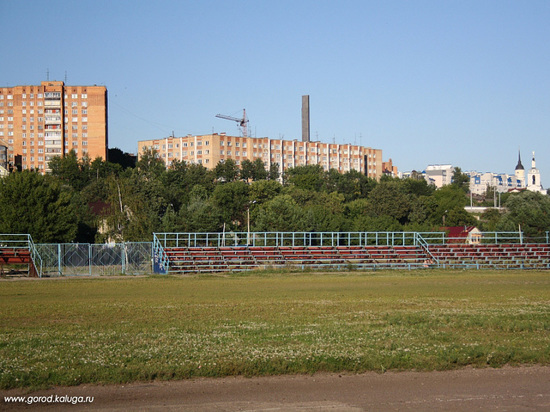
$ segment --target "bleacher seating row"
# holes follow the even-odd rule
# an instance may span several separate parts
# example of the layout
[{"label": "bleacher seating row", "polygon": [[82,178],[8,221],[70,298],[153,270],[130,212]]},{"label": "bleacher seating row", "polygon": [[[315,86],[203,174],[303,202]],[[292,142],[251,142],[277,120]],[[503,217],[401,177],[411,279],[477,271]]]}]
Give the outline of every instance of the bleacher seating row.
[{"label": "bleacher seating row", "polygon": [[18,248],[6,247],[4,248],[0,248],[0,276],[18,275],[25,274],[36,278],[38,275],[34,266],[29,248]]},{"label": "bleacher seating row", "polygon": [[325,246],[295,247],[276,246],[260,247],[248,246],[250,247],[221,247],[165,248],[169,261],[169,271],[179,273],[202,272],[219,272],[238,271],[269,267],[284,267],[315,268],[319,269],[342,268],[368,269],[381,268],[410,268],[423,267],[430,256],[419,246],[339,246],[335,247]]},{"label": "bleacher seating row", "polygon": [[546,244],[495,244],[491,245],[455,244],[447,245],[429,245],[429,251],[437,261],[439,266],[445,268],[459,268],[463,267],[517,269],[546,269],[550,268],[550,245]]},{"label": "bleacher seating row", "polygon": [[376,269],[380,268],[409,269],[432,267],[451,268],[497,268],[546,269],[550,268],[550,244],[499,244],[491,245],[448,244],[444,245],[429,245],[426,249],[420,246],[332,246],[289,247],[281,246],[215,247],[165,248],[169,261],[169,271],[173,273],[220,272],[241,271],[269,267],[289,267],[325,269]]}]

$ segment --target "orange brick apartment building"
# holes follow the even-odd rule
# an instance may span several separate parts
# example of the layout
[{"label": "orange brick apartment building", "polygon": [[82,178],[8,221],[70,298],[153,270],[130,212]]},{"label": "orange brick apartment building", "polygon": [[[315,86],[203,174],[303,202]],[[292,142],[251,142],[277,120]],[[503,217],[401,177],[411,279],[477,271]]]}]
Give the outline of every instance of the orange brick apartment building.
[{"label": "orange brick apartment building", "polygon": [[0,168],[19,167],[24,170],[28,169],[37,170],[43,173],[48,171],[48,162],[55,156],[63,156],[74,149],[79,158],[86,156],[93,160],[97,157],[107,159],[108,136],[107,131],[107,91],[105,86],[67,86],[61,81],[45,81],[39,86],[31,85],[0,88]]},{"label": "orange brick apartment building", "polygon": [[228,159],[234,159],[239,166],[244,159],[253,160],[260,159],[268,166],[273,163],[278,163],[281,172],[288,168],[305,165],[320,165],[326,170],[335,169],[343,173],[352,170],[356,170],[378,180],[383,174],[382,150],[348,144],[335,144],[318,142],[261,138],[228,136],[224,133],[216,134],[178,137],[169,137],[161,139],[138,141],[138,157],[147,149],[154,149],[169,167],[174,160],[200,164],[212,170],[219,162]]}]

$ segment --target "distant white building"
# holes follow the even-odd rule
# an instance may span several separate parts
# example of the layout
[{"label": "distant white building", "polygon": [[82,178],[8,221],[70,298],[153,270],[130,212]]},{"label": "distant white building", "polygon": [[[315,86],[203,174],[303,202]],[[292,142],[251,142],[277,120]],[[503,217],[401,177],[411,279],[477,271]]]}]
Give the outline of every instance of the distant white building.
[{"label": "distant white building", "polygon": [[[547,190],[542,187],[540,171],[536,167],[535,154],[533,151],[531,168],[525,176],[525,169],[521,161],[521,154],[518,152],[518,162],[516,166],[514,174],[470,171],[464,173],[470,177],[470,190],[473,194],[482,195],[486,193],[488,187],[494,188],[497,192],[502,193],[514,190],[525,190],[525,189],[543,194],[547,194]],[[455,167],[447,163],[442,165],[429,165],[423,172],[404,172],[399,175],[404,178],[422,175],[429,184],[432,184],[439,188],[452,183],[452,179]]]},{"label": "distant white building", "polygon": [[531,168],[528,173],[527,180],[527,190],[540,193],[546,195],[548,190],[543,189],[541,184],[540,173],[536,166],[535,157],[535,153],[533,150],[532,155],[532,164]]},{"label": "distant white building", "polygon": [[454,171],[454,167],[451,165],[429,165],[422,174],[429,184],[434,184],[438,188],[440,188],[451,183]]},{"label": "distant white building", "polygon": [[488,187],[492,187],[496,189],[497,192],[503,193],[513,189],[524,189],[524,182],[516,177],[516,175],[500,174],[488,172],[482,173],[473,171],[464,173],[470,176],[470,190],[473,194],[482,195],[486,192]]},{"label": "distant white building", "polygon": [[542,188],[539,171],[536,167],[534,152],[533,151],[532,166],[528,173],[527,180],[527,184],[525,178],[525,170],[522,164],[520,155],[518,152],[518,163],[516,166],[514,175],[493,173],[489,172],[483,173],[473,171],[465,173],[470,176],[470,191],[474,194],[482,195],[486,192],[488,187],[492,187],[499,193],[507,192],[511,190],[528,190],[541,193],[546,194],[546,190]]}]

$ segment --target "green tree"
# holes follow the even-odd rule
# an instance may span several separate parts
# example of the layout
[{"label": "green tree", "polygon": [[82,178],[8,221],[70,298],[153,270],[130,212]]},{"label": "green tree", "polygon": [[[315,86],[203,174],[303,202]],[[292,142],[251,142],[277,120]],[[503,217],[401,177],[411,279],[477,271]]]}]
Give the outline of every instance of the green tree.
[{"label": "green tree", "polygon": [[351,170],[343,174],[340,173],[333,169],[331,169],[328,174],[328,192],[336,191],[344,195],[345,199],[347,202],[366,197],[377,185],[377,181],[355,170]]},{"label": "green tree", "polygon": [[74,241],[78,228],[77,206],[73,201],[73,191],[49,176],[43,176],[35,172],[24,171],[19,173],[13,173],[0,180],[0,233],[29,233],[35,242],[44,243],[62,243]]},{"label": "green tree", "polygon": [[[435,219],[436,211],[438,206],[436,201],[433,196],[420,196],[412,199],[411,202],[411,210],[409,216],[409,223],[423,230],[428,230],[428,228],[433,227],[433,223]],[[440,227],[439,223],[436,227]]]},{"label": "green tree", "polygon": [[411,205],[408,196],[401,192],[399,182],[391,180],[393,181],[384,181],[377,185],[370,193],[367,199],[368,201],[367,214],[374,217],[388,216],[397,220],[402,224],[406,223],[411,209]]},{"label": "green tree", "polygon": [[525,235],[532,238],[544,239],[550,227],[550,198],[539,193],[535,193],[530,191],[524,191],[520,193],[511,195],[507,200],[505,204],[506,211],[497,225],[497,230],[502,231],[517,231],[521,228]]},{"label": "green tree", "polygon": [[236,163],[233,159],[228,159],[219,162],[216,166],[214,170],[216,177],[219,181],[226,182],[234,182],[239,178],[240,174],[239,168]]},{"label": "green tree", "polygon": [[321,165],[306,165],[287,169],[284,174],[284,181],[286,185],[293,186],[301,189],[313,191],[320,191],[324,189],[326,185],[325,173]]},{"label": "green tree", "polygon": [[279,164],[277,163],[271,163],[269,169],[267,179],[270,180],[278,180],[280,176],[279,168]]},{"label": "green tree", "polygon": [[268,178],[268,171],[266,170],[264,162],[259,158],[252,161],[247,159],[242,161],[240,175],[241,179],[246,181],[251,180],[253,181],[264,180]]},{"label": "green tree", "polygon": [[253,219],[253,227],[255,231],[310,231],[312,228],[311,224],[305,211],[288,195],[280,195],[269,201],[259,208]]},{"label": "green tree", "polygon": [[60,180],[78,190],[80,190],[90,182],[91,178],[91,171],[89,158],[85,157],[83,159],[79,160],[74,150],[72,150],[63,157],[59,156],[56,156],[51,159],[49,163],[49,167],[51,170],[50,174]]},{"label": "green tree", "polygon": [[153,149],[145,149],[140,156],[136,166],[138,173],[148,179],[152,179],[159,178],[166,170],[166,166],[164,162],[160,157],[157,151]]},{"label": "green tree", "polygon": [[481,231],[488,231],[492,232],[497,231],[497,228],[502,216],[500,211],[497,209],[487,209],[481,216],[479,227]]},{"label": "green tree", "polygon": [[267,180],[260,180],[253,182],[250,186],[249,197],[251,201],[255,201],[259,204],[262,204],[272,199],[281,193],[283,188],[281,184],[277,181]]},{"label": "green tree", "polygon": [[185,227],[185,231],[192,232],[220,232],[223,226],[222,215],[218,207],[213,202],[211,199],[197,198],[193,197],[188,205],[180,213],[183,217],[183,222]]},{"label": "green tree", "polygon": [[478,222],[473,215],[472,215],[465,210],[464,207],[455,207],[448,211],[446,217],[445,226],[451,227],[454,226],[476,226]]},{"label": "green tree", "polygon": [[213,204],[221,211],[223,222],[227,224],[228,228],[235,229],[242,228],[245,221],[245,215],[246,211],[249,206],[249,185],[241,181],[236,181],[217,185],[214,190],[212,197]]},{"label": "green tree", "polygon": [[381,216],[364,216],[359,216],[354,219],[352,225],[352,230],[355,231],[378,232],[384,232],[401,231],[403,227],[402,226],[397,219],[387,215]]},{"label": "green tree", "polygon": [[438,189],[434,192],[433,196],[437,205],[432,215],[432,223],[437,226],[449,226],[447,217],[452,209],[463,209],[468,203],[468,198],[462,188],[455,185],[447,185]]},{"label": "green tree", "polygon": [[305,209],[312,226],[312,230],[319,232],[331,232],[344,231],[346,228],[346,220],[344,216],[344,195],[336,192],[328,194],[326,193],[318,193],[314,202]]},{"label": "green tree", "polygon": [[425,179],[421,179],[405,178],[400,181],[400,189],[403,193],[412,195],[417,196],[429,196],[433,194],[436,189],[434,185],[429,185]]},{"label": "green tree", "polygon": [[451,185],[461,190],[465,193],[469,192],[470,177],[462,172],[461,168],[459,167],[455,167],[454,170]]},{"label": "green tree", "polygon": [[247,159],[246,159],[241,162],[240,178],[245,181],[252,180],[254,180],[255,171],[254,170],[254,166],[253,162]]}]

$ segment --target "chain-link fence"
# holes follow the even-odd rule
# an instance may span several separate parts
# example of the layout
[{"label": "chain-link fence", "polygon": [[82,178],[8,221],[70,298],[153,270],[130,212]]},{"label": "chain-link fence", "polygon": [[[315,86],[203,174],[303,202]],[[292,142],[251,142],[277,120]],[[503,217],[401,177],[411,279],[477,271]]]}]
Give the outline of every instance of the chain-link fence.
[{"label": "chain-link fence", "polygon": [[43,276],[100,276],[125,275],[135,275],[152,273],[152,244],[148,242],[136,242],[134,243],[108,244],[37,244],[36,247],[43,261]]}]

